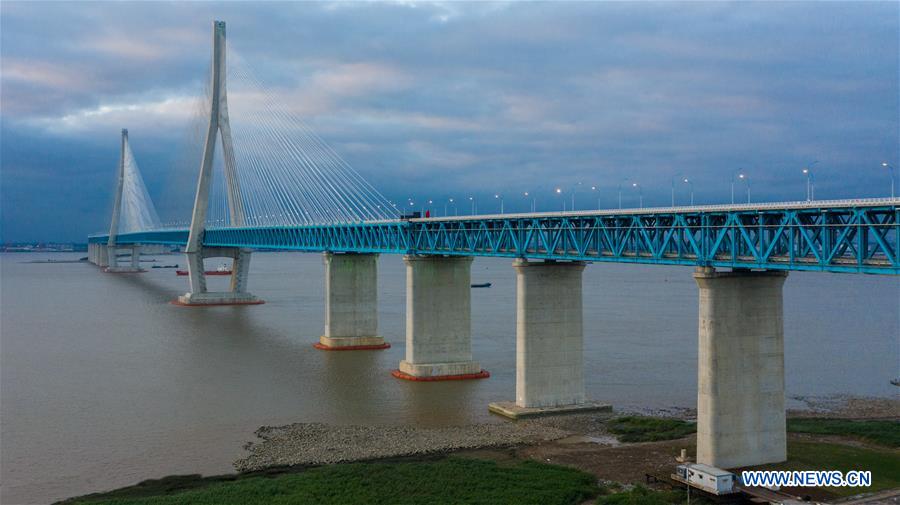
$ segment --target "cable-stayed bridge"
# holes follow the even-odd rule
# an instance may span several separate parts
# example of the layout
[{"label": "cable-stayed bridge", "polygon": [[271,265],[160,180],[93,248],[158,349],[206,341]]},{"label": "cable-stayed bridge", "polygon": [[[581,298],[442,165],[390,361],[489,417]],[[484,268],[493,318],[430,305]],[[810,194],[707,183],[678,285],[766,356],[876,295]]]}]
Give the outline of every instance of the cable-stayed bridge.
[{"label": "cable-stayed bridge", "polygon": [[[123,130],[114,209],[109,232],[89,237],[90,260],[112,272],[138,272],[141,244],[183,245],[188,262],[191,289],[176,302],[188,306],[262,304],[247,291],[251,249],[279,249],[325,253],[326,329],[316,347],[329,350],[381,349],[389,346],[377,332],[377,254],[403,254],[407,267],[407,316],[406,357],[394,373],[399,378],[423,381],[488,377],[471,354],[470,271],[473,256],[512,257],[517,277],[517,382],[515,402],[492,404],[493,411],[514,417],[546,412],[603,407],[585,399],[582,340],[581,274],[587,263],[614,262],[694,266],[700,294],[699,342],[698,461],[723,467],[746,466],[784,460],[785,452],[782,287],[789,270],[898,275],[900,271],[900,202],[898,198],[488,215],[402,219],[396,207],[365,180],[241,64],[226,66],[225,23],[214,22],[210,84],[198,112],[196,165],[199,169],[190,222],[182,226],[160,225]],[[214,256],[234,258],[230,291],[208,292],[203,261]],[[228,101],[226,74],[247,86]],[[133,252],[130,267],[118,266],[115,253],[122,248]]]}]

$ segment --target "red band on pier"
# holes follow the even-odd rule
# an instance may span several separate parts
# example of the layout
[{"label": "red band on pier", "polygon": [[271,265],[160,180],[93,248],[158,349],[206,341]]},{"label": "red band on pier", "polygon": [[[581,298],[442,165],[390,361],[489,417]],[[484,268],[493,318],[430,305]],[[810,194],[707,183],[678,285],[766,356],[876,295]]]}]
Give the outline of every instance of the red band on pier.
[{"label": "red band on pier", "polygon": [[357,345],[349,346],[329,347],[317,342],[312,345],[317,349],[325,351],[340,351],[363,350],[378,350],[387,349],[391,347],[390,343],[386,343],[375,345]]},{"label": "red band on pier", "polygon": [[481,372],[470,374],[436,376],[416,376],[410,375],[399,370],[393,370],[391,373],[395,378],[412,381],[431,382],[437,381],[460,380],[480,379],[489,378],[490,376],[489,372],[485,370],[479,371]]}]

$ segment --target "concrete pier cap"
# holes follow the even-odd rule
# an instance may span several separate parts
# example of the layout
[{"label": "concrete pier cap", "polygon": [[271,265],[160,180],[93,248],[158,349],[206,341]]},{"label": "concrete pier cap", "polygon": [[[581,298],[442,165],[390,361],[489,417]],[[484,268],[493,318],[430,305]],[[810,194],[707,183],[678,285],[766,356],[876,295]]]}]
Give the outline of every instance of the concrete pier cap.
[{"label": "concrete pier cap", "polygon": [[405,359],[400,361],[398,369],[391,372],[395,377],[408,380],[421,381],[476,379],[489,377],[489,373],[481,368],[480,364],[472,359],[471,342],[471,265],[474,258],[467,256],[405,255],[403,259],[406,266],[406,342]]},{"label": "concrete pier cap", "polygon": [[783,286],[788,275],[787,271],[762,271],[740,270],[725,272],[702,266],[695,271],[694,278],[699,288],[697,442],[697,462],[723,468],[744,467],[786,461],[786,433],[784,373]]},{"label": "concrete pier cap", "polygon": [[516,367],[516,402],[496,402],[488,405],[491,412],[514,419],[544,415],[612,410],[610,405],[586,400],[584,382],[582,278],[586,263],[578,261],[561,262],[555,261],[532,262],[520,257],[513,262],[517,279]]},{"label": "concrete pier cap", "polygon": [[377,254],[343,253],[323,252],[323,261],[325,268],[325,331],[314,346],[321,350],[371,350],[386,349],[390,347],[378,333],[377,290]]}]

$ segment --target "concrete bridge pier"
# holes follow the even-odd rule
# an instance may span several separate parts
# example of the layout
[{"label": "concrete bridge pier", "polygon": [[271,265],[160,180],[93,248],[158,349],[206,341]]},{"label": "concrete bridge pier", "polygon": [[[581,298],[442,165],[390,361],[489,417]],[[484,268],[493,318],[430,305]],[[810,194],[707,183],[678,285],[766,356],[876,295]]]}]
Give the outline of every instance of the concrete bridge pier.
[{"label": "concrete bridge pier", "polygon": [[471,341],[471,257],[454,257],[406,255],[404,259],[407,272],[406,335],[406,353],[397,370],[391,373],[396,377],[409,380],[425,381],[484,378],[490,375],[472,360]]},{"label": "concrete bridge pier", "polygon": [[[188,265],[191,291],[178,297],[174,304],[189,306],[236,305],[251,305],[264,303],[264,301],[247,292],[248,279],[251,254],[250,250],[233,247],[203,247],[197,252],[189,252],[185,253]],[[204,263],[205,258],[233,258],[233,263],[229,291],[211,292],[207,291],[207,287]]]},{"label": "concrete bridge pier", "polygon": [[325,292],[325,330],[315,347],[322,350],[363,350],[386,349],[390,347],[378,333],[377,302],[377,254],[356,254],[350,253],[340,254],[325,252],[323,258],[326,279]]},{"label": "concrete bridge pier", "polygon": [[693,275],[699,287],[699,345],[697,431],[697,462],[723,468],[742,467],[786,461],[786,431],[784,382],[783,286],[788,272],[776,271],[753,272],[749,271],[718,272],[708,267],[700,267]]},{"label": "concrete bridge pier", "polygon": [[[119,245],[107,246],[107,260],[108,266],[103,270],[108,273],[141,273],[147,271],[140,268],[140,262],[141,246],[137,244],[131,245]],[[120,265],[117,255],[119,251],[130,251],[131,254],[128,266]]]},{"label": "concrete bridge pier", "polygon": [[546,414],[578,411],[611,410],[609,405],[586,401],[584,382],[582,280],[585,262],[530,262],[524,259],[518,259],[513,262],[517,280],[516,370],[516,402],[496,402],[488,405],[491,412],[515,419]]},{"label": "concrete bridge pier", "polygon": [[96,248],[95,263],[98,267],[105,268],[109,266],[109,256],[108,252],[109,250],[107,244],[97,243]]}]

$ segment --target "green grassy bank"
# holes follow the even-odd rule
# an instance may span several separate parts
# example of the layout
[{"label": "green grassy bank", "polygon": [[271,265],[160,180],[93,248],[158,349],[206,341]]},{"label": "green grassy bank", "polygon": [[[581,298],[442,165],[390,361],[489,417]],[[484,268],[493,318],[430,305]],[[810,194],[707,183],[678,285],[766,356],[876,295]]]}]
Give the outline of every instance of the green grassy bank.
[{"label": "green grassy bank", "polygon": [[67,503],[122,505],[171,505],[188,503],[200,505],[303,504],[307,503],[344,505],[353,503],[411,505],[424,503],[437,504],[491,504],[504,503],[561,505],[580,503],[597,495],[596,478],[590,474],[569,468],[530,461],[502,464],[492,461],[449,457],[434,461],[352,463],[311,468],[299,473],[237,478],[229,481],[214,480],[197,488],[197,482],[184,484],[194,489],[181,489],[160,481],[154,481],[104,494],[83,497]]}]

